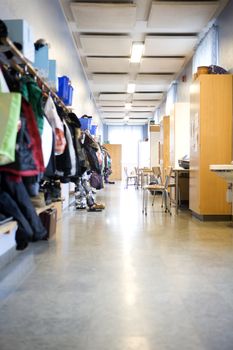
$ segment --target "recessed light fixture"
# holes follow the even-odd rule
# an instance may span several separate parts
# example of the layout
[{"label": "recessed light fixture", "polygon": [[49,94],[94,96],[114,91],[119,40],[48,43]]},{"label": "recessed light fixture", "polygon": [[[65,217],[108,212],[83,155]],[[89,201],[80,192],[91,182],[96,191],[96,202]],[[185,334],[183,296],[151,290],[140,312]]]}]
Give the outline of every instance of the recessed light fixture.
[{"label": "recessed light fixture", "polygon": [[132,46],[132,50],[131,55],[130,62],[135,63],[139,63],[141,59],[144,48],[144,44],[140,42],[134,42]]},{"label": "recessed light fixture", "polygon": [[130,110],[132,106],[132,103],[128,102],[126,103],[125,104],[125,109]]},{"label": "recessed light fixture", "polygon": [[134,93],[135,91],[135,83],[129,83],[127,87],[127,93]]}]

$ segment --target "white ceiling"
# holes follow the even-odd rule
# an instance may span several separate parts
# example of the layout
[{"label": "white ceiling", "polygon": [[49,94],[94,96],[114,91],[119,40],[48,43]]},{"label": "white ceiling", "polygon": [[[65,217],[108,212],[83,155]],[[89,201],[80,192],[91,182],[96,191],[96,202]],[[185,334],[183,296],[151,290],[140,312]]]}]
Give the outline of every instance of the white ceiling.
[{"label": "white ceiling", "polygon": [[[198,41],[199,35],[219,11],[225,0],[205,1],[130,0],[101,0],[82,0],[78,1],[60,0],[62,6],[80,56],[81,61],[94,96],[96,104],[104,123],[109,124],[121,124],[128,118],[128,124],[146,124],[154,115],[155,109],[159,106],[167,90],[193,53],[194,48]],[[140,63],[136,64],[129,61],[133,42],[141,42],[145,43],[143,56]],[[129,82],[136,83],[136,92],[131,94],[127,94],[127,86]],[[125,102],[132,102],[132,107],[128,111],[125,107]]]}]

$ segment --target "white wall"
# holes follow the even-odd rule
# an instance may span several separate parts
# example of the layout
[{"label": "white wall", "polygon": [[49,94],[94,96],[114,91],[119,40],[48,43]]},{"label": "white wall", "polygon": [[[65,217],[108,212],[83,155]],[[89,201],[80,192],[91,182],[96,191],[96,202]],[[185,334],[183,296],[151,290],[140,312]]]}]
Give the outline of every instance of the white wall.
[{"label": "white wall", "polygon": [[159,162],[159,148],[160,136],[160,132],[150,132],[150,167],[158,166]]},{"label": "white wall", "polygon": [[138,166],[139,168],[150,167],[150,142],[148,141],[140,141],[139,144],[139,159]]},{"label": "white wall", "polygon": [[[138,166],[139,154],[139,144],[143,139],[143,127],[135,125],[136,126],[121,125],[123,126],[116,126],[108,125],[108,139],[111,144],[122,144],[122,168],[127,167],[131,172],[134,168]],[[149,144],[149,142],[146,143]]]},{"label": "white wall", "polygon": [[5,0],[0,2],[0,17],[2,20],[7,19],[25,19],[32,29],[34,35],[35,41],[40,38],[44,38],[50,45],[49,53],[50,59],[57,59],[57,70],[58,76],[67,75],[71,80],[73,88],[74,86],[73,105],[72,107],[79,118],[84,114],[92,115],[96,123],[100,124],[98,130],[102,135],[102,124],[99,118],[98,111],[93,100],[92,95],[87,82],[75,47],[69,29],[58,0]]},{"label": "white wall", "polygon": [[184,156],[190,154],[190,104],[185,102],[179,102],[175,103],[170,115],[170,155],[171,165],[174,167],[178,167],[178,160]]}]

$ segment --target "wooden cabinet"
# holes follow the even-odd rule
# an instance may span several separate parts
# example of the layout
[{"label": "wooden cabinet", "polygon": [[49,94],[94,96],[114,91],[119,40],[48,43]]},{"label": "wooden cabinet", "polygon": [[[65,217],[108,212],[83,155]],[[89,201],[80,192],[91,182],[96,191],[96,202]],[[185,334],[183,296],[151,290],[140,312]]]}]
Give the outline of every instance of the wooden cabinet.
[{"label": "wooden cabinet", "polygon": [[193,213],[201,219],[228,218],[231,214],[231,205],[226,202],[226,189],[227,185],[225,181],[209,170],[209,164],[229,164],[232,159],[232,95],[233,91],[232,86],[232,75],[200,75],[198,79],[191,85],[190,106],[190,191],[189,206]]}]

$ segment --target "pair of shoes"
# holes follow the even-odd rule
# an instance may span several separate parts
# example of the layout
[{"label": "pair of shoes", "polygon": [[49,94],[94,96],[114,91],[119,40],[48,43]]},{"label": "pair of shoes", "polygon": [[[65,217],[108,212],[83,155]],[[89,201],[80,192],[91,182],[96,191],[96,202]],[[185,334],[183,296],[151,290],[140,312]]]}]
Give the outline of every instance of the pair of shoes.
[{"label": "pair of shoes", "polygon": [[39,208],[41,208],[45,206],[46,205],[44,193],[43,192],[39,192],[38,195],[37,195],[33,197],[31,197],[31,201],[34,207]]},{"label": "pair of shoes", "polygon": [[105,209],[105,204],[101,203],[94,203],[94,205],[93,206],[97,208],[103,210],[101,209]]},{"label": "pair of shoes", "polygon": [[28,244],[28,242],[24,241],[22,242],[18,242],[16,246],[16,250],[17,250],[21,251],[27,248]]},{"label": "pair of shoes", "polygon": [[53,197],[55,198],[52,198],[52,202],[61,202],[65,201],[65,198],[61,197],[56,197],[58,198]]},{"label": "pair of shoes", "polygon": [[48,234],[46,229],[40,233],[36,233],[36,234],[34,233],[32,238],[32,242],[36,242],[42,240],[48,240]]},{"label": "pair of shoes", "polygon": [[102,209],[96,208],[93,206],[92,207],[88,207],[90,208],[86,210],[89,212],[102,212]]},{"label": "pair of shoes", "polygon": [[88,211],[103,211],[101,210],[105,209],[105,205],[102,203],[94,203],[93,205],[89,207]]},{"label": "pair of shoes", "polygon": [[81,205],[76,205],[76,210],[81,210],[79,209],[83,210],[81,209],[86,209],[86,205],[80,204]]}]

